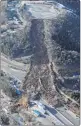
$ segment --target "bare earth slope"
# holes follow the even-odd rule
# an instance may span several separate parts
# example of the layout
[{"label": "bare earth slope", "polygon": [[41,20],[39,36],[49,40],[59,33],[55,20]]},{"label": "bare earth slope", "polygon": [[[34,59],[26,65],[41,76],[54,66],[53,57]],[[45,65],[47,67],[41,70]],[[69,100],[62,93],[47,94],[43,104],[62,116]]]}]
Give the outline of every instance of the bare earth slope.
[{"label": "bare earth slope", "polygon": [[[5,15],[5,20],[2,20],[1,25],[1,44],[0,42],[2,54],[3,53],[10,57],[10,59],[9,60],[2,56],[2,70],[20,80],[23,80],[23,83],[22,88],[29,97],[33,96],[33,94],[40,94],[41,98],[54,107],[65,106],[78,115],[79,115],[80,92],[80,77],[79,79],[80,71],[80,49],[79,30],[80,24],[79,19],[79,15],[75,14],[74,12],[70,10],[66,7],[56,2],[51,3],[47,2],[35,3],[31,3],[20,1],[12,1],[10,2],[8,1],[7,5],[3,11],[2,9],[2,14],[4,18]],[[26,63],[25,64],[21,63],[17,63],[20,62],[18,61]]]}]

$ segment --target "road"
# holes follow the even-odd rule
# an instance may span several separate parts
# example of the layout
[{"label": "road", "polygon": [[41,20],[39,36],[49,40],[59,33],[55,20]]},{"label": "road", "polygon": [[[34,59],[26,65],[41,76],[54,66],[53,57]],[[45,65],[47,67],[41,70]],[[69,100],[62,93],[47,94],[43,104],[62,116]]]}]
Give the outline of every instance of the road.
[{"label": "road", "polygon": [[80,122],[80,119],[78,117],[77,118],[75,114],[68,110],[64,110],[66,109],[63,107],[59,107],[61,108],[57,108],[57,111],[61,111],[59,112],[64,115],[64,117],[68,118],[74,125],[75,123],[75,126],[79,126]]},{"label": "road", "polygon": [[[64,126],[68,126],[69,125],[69,126],[78,126],[78,125],[80,121],[79,121],[79,118],[76,118],[76,115],[75,115],[75,118],[74,117],[72,117],[72,115],[69,114],[69,117],[68,117],[68,113],[67,110],[64,109],[64,106],[62,111],[63,111],[63,113],[62,112],[60,112],[60,110],[61,108],[58,109],[55,109],[54,107],[52,107],[50,105],[48,105],[48,103],[45,100],[42,99],[41,103],[42,102],[42,104],[44,104],[46,109],[49,112],[50,117],[52,121],[53,122],[55,123],[55,125],[64,125]],[[66,117],[65,115],[67,115]],[[64,114],[64,113],[66,113]],[[77,120],[77,121],[76,121]],[[76,121],[76,122],[75,121]]]},{"label": "road", "polygon": [[29,70],[30,66],[29,64],[27,65],[26,65],[23,63],[18,62],[14,60],[9,59],[9,58],[2,54],[1,55],[1,70],[2,70],[6,73],[10,75],[12,77],[18,80],[19,81],[23,81],[23,80],[25,76]]},{"label": "road", "polygon": [[59,89],[59,92],[67,99],[69,99],[74,103],[79,106],[80,106],[78,102],[73,99],[69,96],[64,93],[64,92]]},{"label": "road", "polygon": [[[46,101],[42,100],[41,102],[44,106],[45,104],[45,107],[49,114],[49,117],[47,114],[46,118],[37,118],[37,120],[41,122],[45,125],[49,124],[51,126],[57,125],[61,125],[68,126],[68,125],[73,126],[73,125],[77,126],[79,123],[79,118],[76,119],[76,117],[73,117],[71,113],[70,115],[70,111],[68,114],[68,110],[67,112],[63,107],[61,111],[61,108],[57,109],[59,108],[56,109],[47,104]],[[22,63],[18,62],[14,60],[9,59],[9,58],[2,54],[1,55],[1,70],[2,70],[11,76],[15,78],[20,81],[22,81],[25,76],[29,70],[30,66],[29,68],[29,65],[26,65]]]}]

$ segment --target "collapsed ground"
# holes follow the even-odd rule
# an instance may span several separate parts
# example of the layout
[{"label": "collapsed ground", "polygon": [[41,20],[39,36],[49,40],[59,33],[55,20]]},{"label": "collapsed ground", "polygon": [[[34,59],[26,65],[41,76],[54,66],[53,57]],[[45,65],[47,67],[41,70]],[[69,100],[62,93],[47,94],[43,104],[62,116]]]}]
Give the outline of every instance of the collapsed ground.
[{"label": "collapsed ground", "polygon": [[[18,4],[18,3],[10,2],[7,7],[2,13],[4,15],[6,12],[7,20],[5,21],[6,16],[2,21],[1,26],[1,51],[5,54],[10,57],[10,60],[14,59],[15,60],[19,62],[22,62],[26,64],[29,64],[30,68],[22,83],[21,82],[22,88],[19,90],[24,90],[25,95],[29,98],[31,99],[32,95],[40,94],[40,98],[46,99],[45,100],[54,107],[65,106],[78,115],[79,115],[80,93],[80,69],[79,71],[80,65],[80,52],[79,31],[79,16],[70,11],[65,8],[61,8],[60,11],[56,6],[55,4],[52,8],[56,13],[55,18],[50,20],[44,19],[32,19],[29,17],[29,13],[24,13],[28,10],[26,10],[27,4],[23,5],[19,3],[19,4],[19,8],[16,4]],[[12,96],[12,90],[10,87],[10,77],[4,73],[4,75],[2,71],[1,83],[0,84],[2,91],[2,104],[4,100],[4,98],[7,98],[13,106],[15,103],[15,99],[16,100],[17,104],[19,99],[14,98],[15,91]],[[9,104],[7,103],[6,105],[11,108]],[[12,77],[11,81],[14,82],[14,80]],[[7,87],[8,90],[5,90],[5,86]],[[11,110],[9,110],[9,113],[11,113]],[[20,110],[16,112],[18,112],[22,109],[18,109]],[[11,125],[14,125],[14,123],[12,120],[13,124]]]}]

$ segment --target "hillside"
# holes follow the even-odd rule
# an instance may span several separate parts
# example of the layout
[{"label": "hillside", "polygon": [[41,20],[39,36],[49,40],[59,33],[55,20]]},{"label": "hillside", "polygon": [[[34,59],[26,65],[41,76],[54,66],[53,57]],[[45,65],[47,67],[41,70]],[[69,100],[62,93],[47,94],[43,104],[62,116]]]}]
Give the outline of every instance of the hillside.
[{"label": "hillside", "polygon": [[[20,80],[22,77],[21,73],[24,76],[21,83],[22,90],[24,90],[26,96],[27,95],[31,100],[31,97],[36,100],[36,98],[39,99],[44,100],[50,105],[51,105],[56,108],[59,107],[63,107],[65,106],[72,111],[78,115],[79,115],[80,93],[80,38],[79,34],[80,30],[80,23],[79,18],[80,20],[79,14],[78,14],[67,7],[64,3],[60,4],[56,2],[44,2],[32,3],[25,1],[9,1],[6,5],[3,1],[2,8],[2,15],[3,19],[1,23],[1,52],[9,57],[9,63],[11,63],[13,67],[13,72],[12,76],[18,77]],[[8,67],[9,68],[3,67],[6,65],[2,64],[2,70],[7,72],[9,77],[10,75],[10,69],[12,73],[12,68],[7,63]],[[19,64],[18,62],[20,62],[21,66],[17,67],[20,69],[17,73],[15,69],[16,63]],[[22,68],[25,68],[24,72],[19,68],[22,66]],[[26,70],[25,65],[30,66],[28,70],[28,66]],[[38,95],[39,97],[36,96]]]}]

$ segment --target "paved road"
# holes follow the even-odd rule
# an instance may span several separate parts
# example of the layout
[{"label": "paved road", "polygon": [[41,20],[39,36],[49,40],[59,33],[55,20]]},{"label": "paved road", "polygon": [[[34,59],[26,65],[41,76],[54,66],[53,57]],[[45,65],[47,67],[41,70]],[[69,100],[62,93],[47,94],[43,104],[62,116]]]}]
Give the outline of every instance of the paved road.
[{"label": "paved road", "polygon": [[79,126],[80,124],[80,120],[77,116],[76,118],[76,115],[69,110],[65,110],[65,108],[63,107],[57,108],[58,111],[61,111],[59,112],[63,114],[62,115],[71,121],[75,126]]},{"label": "paved road", "polygon": [[[47,103],[43,100],[42,102],[45,106],[46,110],[49,111],[51,117],[52,115],[52,119],[53,117],[56,118],[57,118],[58,122],[60,122],[61,124],[59,125],[63,125],[68,126],[69,125],[70,126],[74,126],[74,123],[73,123],[67,118],[53,107],[47,105]],[[57,124],[58,125],[60,123],[57,123]],[[64,111],[65,111],[65,110],[64,109]]]},{"label": "paved road", "polygon": [[22,81],[29,70],[29,65],[26,65],[22,63],[18,62],[14,60],[9,59],[9,58],[2,54],[1,55],[1,70],[2,70],[6,73],[10,75],[10,76],[15,78],[20,81]]},{"label": "paved road", "polygon": [[[79,125],[79,120],[74,118],[75,117],[71,117],[73,116],[69,114],[69,117],[68,114],[65,110],[59,111],[61,110],[55,110],[57,109],[53,108],[50,106],[43,100],[44,101],[41,101],[45,106],[50,116],[46,116],[48,117],[45,119],[43,119],[43,123],[46,124],[47,121],[49,125],[50,123],[50,126],[55,124],[56,125],[63,125],[67,126],[69,125],[71,126],[75,124],[77,126],[78,123]],[[13,60],[11,60],[3,55],[1,55],[1,69],[4,71],[8,74],[12,76],[20,81],[22,81],[26,74],[29,69],[29,67],[28,67],[22,63],[17,62]],[[41,119],[37,119],[40,120],[41,122]]]},{"label": "paved road", "polygon": [[[62,123],[66,125],[64,126],[69,126],[67,125],[73,126],[71,125],[75,126],[79,126],[80,124],[80,118],[75,115],[74,113],[67,109],[64,109],[67,107],[63,107],[55,108],[49,105],[48,104],[45,100],[42,99],[41,102],[42,103],[47,106],[47,110],[52,114],[52,118],[54,116]],[[58,123],[57,122],[57,124],[58,124]]]}]

